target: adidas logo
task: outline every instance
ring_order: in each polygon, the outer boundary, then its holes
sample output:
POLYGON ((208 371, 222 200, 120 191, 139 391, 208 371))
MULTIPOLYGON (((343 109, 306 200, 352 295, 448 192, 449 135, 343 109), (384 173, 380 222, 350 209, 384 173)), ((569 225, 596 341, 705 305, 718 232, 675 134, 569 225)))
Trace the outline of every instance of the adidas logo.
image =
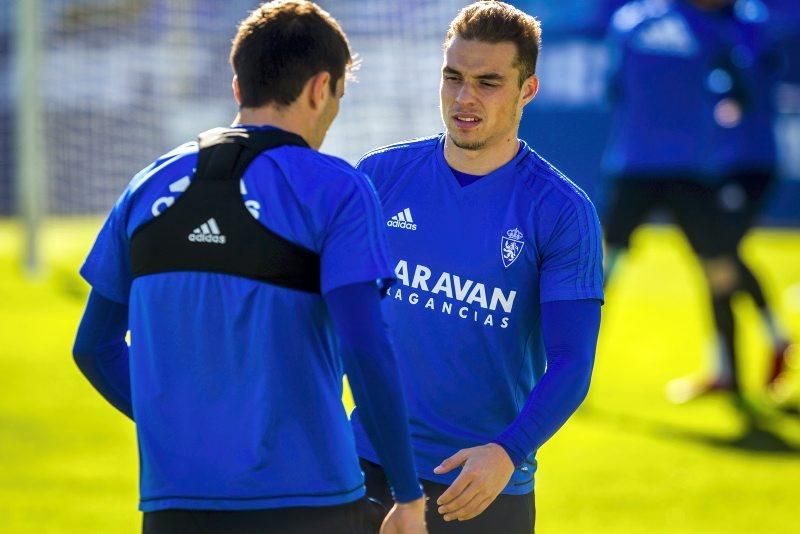
POLYGON ((386 224, 391 227, 416 231, 418 226, 414 222, 409 207, 389 219, 386 224))
POLYGON ((226 236, 221 234, 220 230, 214 218, 211 218, 196 228, 188 236, 188 240, 192 242, 203 243, 212 243, 225 245, 226 241, 226 236))

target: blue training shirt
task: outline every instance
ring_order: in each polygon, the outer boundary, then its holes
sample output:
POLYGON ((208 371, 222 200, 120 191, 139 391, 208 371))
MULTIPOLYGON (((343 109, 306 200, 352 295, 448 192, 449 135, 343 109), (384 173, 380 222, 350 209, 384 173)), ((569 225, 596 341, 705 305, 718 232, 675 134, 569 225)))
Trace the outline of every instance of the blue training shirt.
MULTIPOLYGON (((521 150, 509 163, 463 188, 447 164, 443 153, 444 135, 389 146, 367 154, 356 166, 371 177, 382 201, 397 280, 383 304, 392 331, 407 399, 416 465, 421 479, 448 484, 455 479, 459 470, 438 476, 432 470, 459 449, 486 444, 498 438, 517 418, 530 393, 545 371, 546 360, 540 322, 540 306, 543 302, 603 298, 601 234, 594 206, 582 191, 521 141, 521 150)), ((532 491, 536 451, 530 451, 527 459, 518 466, 504 494, 523 494, 532 491)), ((352 418, 360 456, 375 463, 379 459, 360 425, 357 407, 352 418)))
MULTIPOLYGON (((231 510, 299 506, 328 506, 354 501, 364 495, 363 480, 348 419, 342 404, 342 365, 328 311, 321 296, 224 274, 200 272, 171 272, 132 278, 129 256, 130 238, 137 228, 170 207, 191 182, 198 155, 197 143, 188 143, 167 154, 136 175, 111 212, 81 270, 83 277, 105 298, 129 305, 131 390, 140 454, 140 509, 145 512, 171 508, 231 510)), ((392 279, 379 203, 369 180, 342 160, 304 147, 285 146, 265 151, 254 160, 241 180, 243 200, 253 216, 275 233, 320 254, 322 294, 347 284, 392 279)))
POLYGON ((689 175, 696 179, 713 182, 716 178, 709 156, 712 152, 715 125, 713 113, 715 95, 708 86, 715 81, 712 73, 724 51, 717 34, 715 18, 684 0, 636 0, 621 7, 613 16, 609 36, 612 58, 609 81, 609 96, 613 105, 612 125, 603 163, 605 173, 613 177, 655 176, 684 178, 689 175))

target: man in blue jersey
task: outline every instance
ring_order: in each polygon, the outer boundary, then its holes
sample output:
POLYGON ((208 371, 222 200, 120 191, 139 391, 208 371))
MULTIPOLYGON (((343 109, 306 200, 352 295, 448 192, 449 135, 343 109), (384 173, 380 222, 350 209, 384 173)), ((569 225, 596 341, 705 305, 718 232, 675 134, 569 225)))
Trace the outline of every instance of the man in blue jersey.
MULTIPOLYGON (((357 166, 371 177, 382 200, 398 283, 391 289, 384 307, 392 327, 407 398, 416 464, 429 500, 427 519, 430 532, 530 534, 535 518, 533 495, 536 450, 561 427, 585 397, 590 381, 603 298, 600 226, 587 195, 516 137, 523 107, 534 98, 539 84, 534 73, 540 44, 540 26, 534 18, 502 2, 478 2, 464 8, 452 22, 446 36, 440 95, 445 134, 380 148, 366 155, 357 166)), ((360 404, 352 416, 369 495, 391 504, 384 465, 364 425, 360 404)))
POLYGON ((240 110, 233 127, 215 129, 165 155, 136 175, 110 214, 80 273, 93 286, 74 348, 75 361, 94 387, 112 404, 136 423, 141 469, 140 491, 145 533, 375 533, 382 515, 367 500, 352 433, 342 403, 342 372, 346 370, 367 431, 385 465, 397 503, 384 521, 383 532, 424 533, 424 505, 410 447, 405 404, 394 357, 381 321, 380 296, 392 279, 378 200, 367 178, 342 160, 316 152, 337 113, 352 55, 339 23, 310 1, 278 1, 263 4, 241 23, 230 56, 234 72, 233 91, 240 110), (123 340, 130 329, 130 348, 123 340))
POLYGON ((630 235, 653 207, 666 206, 673 214, 695 250, 703 258, 720 254, 711 234, 705 231, 715 219, 709 209, 713 204, 712 184, 716 178, 705 163, 710 152, 713 127, 710 109, 710 96, 704 84, 717 49, 711 21, 704 17, 701 10, 687 1, 642 0, 629 3, 618 10, 612 19, 610 34, 612 65, 608 92, 614 107, 611 133, 604 157, 604 172, 613 181, 605 226, 607 250, 607 282, 613 273, 621 253, 628 247, 630 235))
POLYGON ((774 150, 768 109, 764 109, 765 87, 749 91, 767 80, 746 80, 762 69, 764 57, 758 57, 755 25, 741 18, 757 16, 763 4, 725 0, 638 0, 622 7, 613 16, 610 34, 614 61, 609 92, 614 105, 613 125, 605 156, 605 170, 612 182, 606 225, 607 258, 606 279, 610 281, 635 229, 654 208, 666 208, 674 217, 702 262, 710 290, 717 339, 714 354, 715 371, 710 379, 691 377, 671 382, 668 387, 669 398, 681 403, 712 390, 732 391, 738 406, 746 406, 740 395, 731 298, 740 289, 749 292, 763 310, 774 339, 776 357, 768 380, 773 381, 779 376, 788 344, 767 307, 757 280, 736 252, 737 244, 752 221, 771 175, 762 165, 774 150), (742 125, 742 95, 749 92, 754 99, 742 125), (747 139, 747 132, 754 127, 760 130, 757 139, 747 139))

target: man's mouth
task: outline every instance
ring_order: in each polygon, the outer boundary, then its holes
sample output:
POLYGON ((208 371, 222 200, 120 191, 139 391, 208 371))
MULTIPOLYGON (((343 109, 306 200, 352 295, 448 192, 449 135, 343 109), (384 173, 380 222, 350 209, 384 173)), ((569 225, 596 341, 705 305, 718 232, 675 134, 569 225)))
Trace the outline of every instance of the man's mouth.
POLYGON ((477 127, 481 123, 482 119, 474 114, 461 113, 457 113, 452 116, 453 120, 458 127, 462 129, 469 129, 477 127))

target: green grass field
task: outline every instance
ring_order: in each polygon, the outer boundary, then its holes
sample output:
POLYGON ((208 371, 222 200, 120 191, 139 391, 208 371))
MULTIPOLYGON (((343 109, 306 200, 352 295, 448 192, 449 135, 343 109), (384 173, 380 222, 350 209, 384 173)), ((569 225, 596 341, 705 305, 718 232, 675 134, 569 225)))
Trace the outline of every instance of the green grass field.
MULTIPOLYGON (((689 405, 673 406, 665 400, 664 385, 669 379, 707 368, 705 348, 711 334, 700 272, 679 235, 669 229, 647 228, 636 234, 632 252, 608 291, 595 375, 589 398, 572 420, 539 454, 541 470, 537 476, 537 533, 766 533, 797 532, 800 497, 800 418, 766 407, 756 424, 740 416, 725 397, 701 399, 689 405)), ((20 268, 21 230, 12 221, 0 221, 0 533, 134 533, 140 530, 140 516, 136 511, 137 475, 134 426, 102 401, 74 367, 69 351, 88 288, 75 273, 99 226, 98 219, 52 221, 45 229, 43 248, 47 270, 38 282, 25 279, 20 268)), ((797 341, 800 337, 800 233, 763 231, 748 238, 743 251, 768 284, 767 289, 797 341)), ((746 386, 757 403, 767 359, 766 337, 749 301, 738 302, 737 314, 746 324, 740 339, 745 354, 746 386)))

